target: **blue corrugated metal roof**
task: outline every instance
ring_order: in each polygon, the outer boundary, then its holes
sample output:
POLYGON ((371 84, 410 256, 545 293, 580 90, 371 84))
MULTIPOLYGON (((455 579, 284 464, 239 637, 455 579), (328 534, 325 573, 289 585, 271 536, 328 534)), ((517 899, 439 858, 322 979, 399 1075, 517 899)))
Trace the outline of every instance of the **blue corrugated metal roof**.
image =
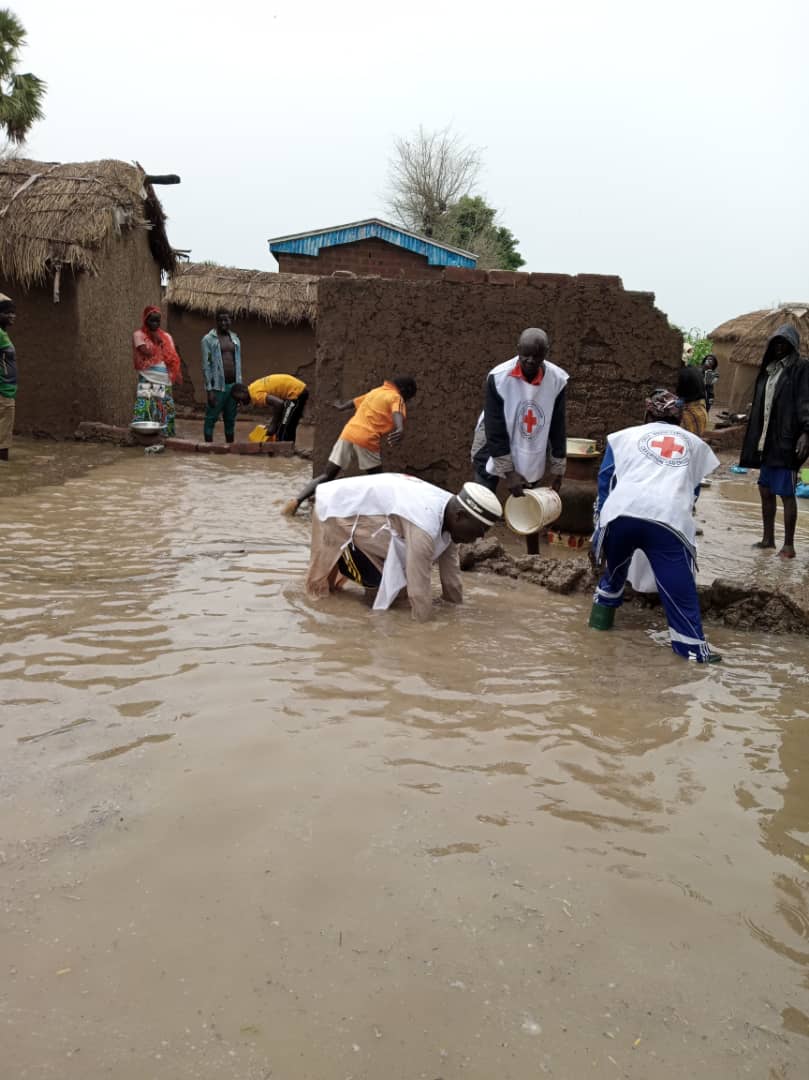
POLYGON ((426 257, 430 265, 475 268, 477 257, 472 253, 437 242, 378 219, 367 219, 345 225, 270 239, 269 248, 273 255, 281 253, 317 256, 321 248, 351 243, 372 238, 379 239, 426 257))

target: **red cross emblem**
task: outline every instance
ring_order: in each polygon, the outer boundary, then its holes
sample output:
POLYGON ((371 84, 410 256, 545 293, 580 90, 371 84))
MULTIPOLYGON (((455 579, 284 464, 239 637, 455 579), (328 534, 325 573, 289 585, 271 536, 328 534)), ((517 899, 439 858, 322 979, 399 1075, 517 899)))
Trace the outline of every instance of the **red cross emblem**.
POLYGON ((676 438, 668 435, 657 441, 650 443, 651 447, 659 450, 662 457, 668 460, 672 458, 674 454, 682 454, 685 450, 685 446, 677 442, 676 438))
POLYGON ((532 434, 534 428, 539 421, 530 406, 523 417, 523 424, 529 436, 532 434))

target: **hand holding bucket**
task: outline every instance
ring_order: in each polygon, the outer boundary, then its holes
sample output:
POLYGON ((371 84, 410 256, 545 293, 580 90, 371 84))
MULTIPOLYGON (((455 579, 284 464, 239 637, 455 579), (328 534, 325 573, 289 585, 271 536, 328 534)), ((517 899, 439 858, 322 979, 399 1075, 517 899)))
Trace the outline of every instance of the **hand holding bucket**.
POLYGON ((528 488, 521 497, 511 496, 506 500, 504 512, 506 523, 513 532, 522 535, 533 535, 560 517, 562 510, 562 502, 558 493, 550 488, 528 488))

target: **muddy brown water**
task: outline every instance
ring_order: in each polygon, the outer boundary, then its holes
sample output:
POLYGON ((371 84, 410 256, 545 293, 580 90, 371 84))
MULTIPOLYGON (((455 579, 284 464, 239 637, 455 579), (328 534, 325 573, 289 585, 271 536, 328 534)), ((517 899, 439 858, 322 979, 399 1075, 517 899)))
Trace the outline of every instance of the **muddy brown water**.
MULTIPOLYGON (((809 715, 806 641, 711 628, 711 640, 727 659, 719 668, 696 668, 671 657, 659 613, 627 610, 609 635, 586 631, 587 598, 558 596, 482 575, 466 576, 467 604, 419 627, 402 611, 372 616, 355 594, 312 604, 302 592, 308 521, 280 519, 278 507, 307 474, 304 463, 187 456, 22 443, 0 495, 0 835, 0 1017, 1 1077, 140 1080, 436 1078, 633 1077, 806 1077, 809 1058, 809 715)), ((754 484, 742 477, 720 481, 704 496, 703 574, 747 566, 756 529, 754 484)), ((809 540, 802 521, 795 565, 757 557, 759 574, 805 579, 809 540)))

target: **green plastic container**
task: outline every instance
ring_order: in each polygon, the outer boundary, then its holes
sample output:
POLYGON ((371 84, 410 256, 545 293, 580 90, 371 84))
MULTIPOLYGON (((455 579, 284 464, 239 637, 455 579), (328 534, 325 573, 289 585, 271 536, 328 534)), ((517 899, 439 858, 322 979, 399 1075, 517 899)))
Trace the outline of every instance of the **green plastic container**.
POLYGON ((809 467, 805 467, 799 470, 799 478, 801 483, 805 484, 809 484, 809 467))

